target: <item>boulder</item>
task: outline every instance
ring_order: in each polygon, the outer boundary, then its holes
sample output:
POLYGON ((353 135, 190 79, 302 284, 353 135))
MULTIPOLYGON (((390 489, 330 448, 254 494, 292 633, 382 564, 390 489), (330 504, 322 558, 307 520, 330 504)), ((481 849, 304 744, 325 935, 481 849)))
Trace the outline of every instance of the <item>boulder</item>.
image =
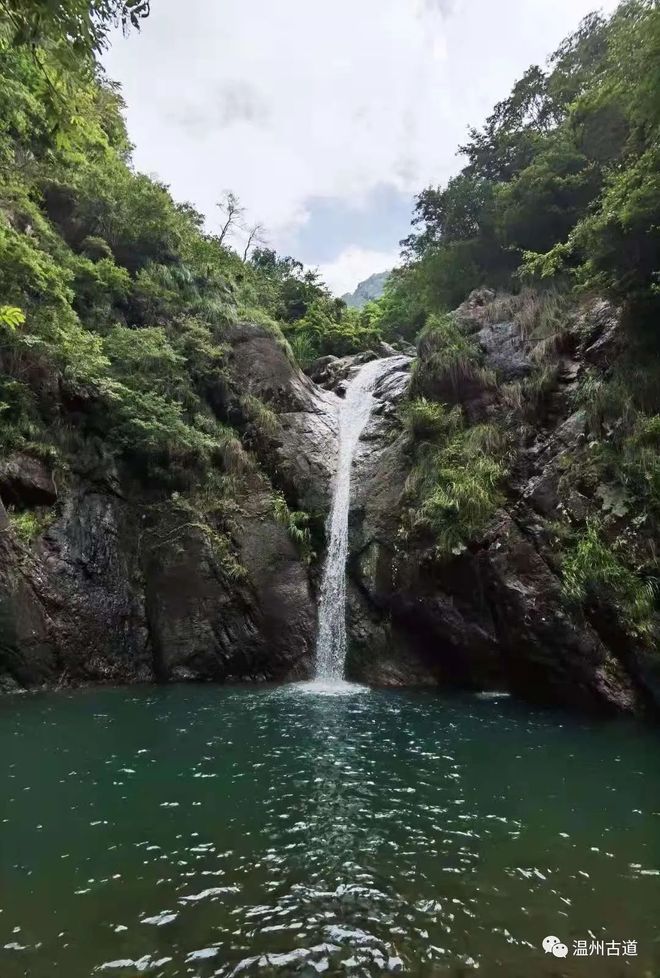
POLYGON ((25 509, 43 505, 52 505, 57 500, 57 490, 51 470, 40 460, 23 453, 16 453, 0 463, 0 497, 5 506, 13 506, 19 509, 25 509))
POLYGON ((608 300, 596 300, 587 307, 580 319, 579 328, 583 338, 581 354, 584 361, 590 366, 606 372, 613 365, 624 350, 625 340, 622 329, 620 312, 608 300))
POLYGON ((468 329, 475 331, 486 325, 486 321, 490 313, 489 306, 496 297, 496 291, 486 288, 480 288, 473 291, 455 312, 456 319, 468 329))
POLYGON ((519 328, 514 322, 504 322, 485 326, 476 334, 476 340, 485 357, 485 365, 489 368, 495 370, 499 380, 503 382, 524 378, 532 371, 533 365, 526 352, 526 345, 519 328))
POLYGON ((241 379, 237 395, 250 394, 262 400, 275 414, 279 423, 277 432, 257 432, 256 449, 261 461, 276 485, 284 489, 288 498, 296 499, 299 508, 324 513, 329 507, 332 481, 336 462, 338 402, 336 396, 319 387, 299 369, 287 353, 286 347, 275 334, 263 327, 246 324, 241 324, 228 329, 227 340, 230 345, 230 363, 234 376, 241 379))

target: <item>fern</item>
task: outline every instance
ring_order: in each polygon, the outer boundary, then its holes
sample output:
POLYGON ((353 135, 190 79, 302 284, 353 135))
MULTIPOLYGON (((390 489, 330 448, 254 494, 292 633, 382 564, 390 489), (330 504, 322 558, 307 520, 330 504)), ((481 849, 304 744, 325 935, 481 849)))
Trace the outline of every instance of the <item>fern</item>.
POLYGON ((26 318, 24 313, 20 308, 12 306, 2 305, 0 308, 0 325, 8 329, 13 331, 25 323, 26 318))

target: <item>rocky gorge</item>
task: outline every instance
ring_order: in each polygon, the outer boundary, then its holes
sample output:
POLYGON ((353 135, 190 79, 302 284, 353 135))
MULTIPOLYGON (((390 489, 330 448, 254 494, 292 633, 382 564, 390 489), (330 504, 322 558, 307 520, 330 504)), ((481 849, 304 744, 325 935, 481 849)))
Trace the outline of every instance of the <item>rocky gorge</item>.
MULTIPOLYGON (((236 562, 223 565, 212 529, 187 512, 170 507, 154 516, 151 500, 97 458, 72 473, 65 489, 58 490, 45 464, 20 454, 4 463, 0 479, 3 501, 23 509, 44 502, 55 506, 56 517, 32 547, 21 541, 11 529, 3 506, 0 567, 2 622, 1 668, 3 688, 102 682, 305 678, 309 673, 314 644, 315 610, 308 569, 284 527, 273 512, 271 487, 260 468, 240 457, 241 487, 231 533, 236 562)), ((315 387, 292 363, 280 343, 265 329, 248 325, 236 327, 230 336, 236 371, 241 374, 248 360, 252 367, 244 382, 277 411, 277 435, 261 448, 289 490, 295 484, 307 505, 323 505, 331 477, 335 418, 331 397, 315 387)))
MULTIPOLYGON (((588 423, 574 396, 585 371, 607 373, 623 337, 615 309, 600 300, 584 307, 558 342, 531 339, 494 293, 482 289, 457 310, 453 318, 478 351, 480 367, 454 384, 440 372, 424 371, 433 354, 423 336, 415 360, 394 360, 374 391, 377 406, 361 440, 353 472, 348 579, 349 678, 375 685, 436 685, 511 692, 532 701, 606 712, 657 712, 660 678, 653 638, 636 636, 621 624, 605 595, 583 607, 572 607, 563 594, 557 523, 586 524, 592 511, 605 509, 638 549, 653 547, 652 533, 615 504, 605 485, 566 489, 562 476, 589 446, 588 423), (440 558, 430 535, 404 532, 417 439, 403 420, 412 396, 459 409, 472 425, 509 411, 515 438, 504 494, 480 534, 440 558), (525 404, 510 414, 511 386, 538 372, 540 346, 553 371, 531 421, 521 424, 525 404)), ((18 452, 0 464, 0 685, 4 691, 94 683, 301 680, 313 675, 317 594, 336 455, 337 414, 347 379, 369 358, 396 353, 386 346, 353 357, 325 357, 302 372, 277 336, 265 327, 244 323, 227 330, 232 384, 211 394, 242 433, 245 450, 226 462, 239 487, 232 510, 203 524, 175 499, 147 494, 128 473, 98 456, 81 458, 62 484, 44 461, 18 452), (50 511, 48 523, 30 543, 20 538, 6 516, 8 509, 50 511), (273 502, 273 486, 286 512, 305 513, 317 555, 311 556, 273 502), (252 431, 242 405, 246 391, 272 414, 270 425, 252 431)))
MULTIPOLYGON (((414 682, 509 690, 540 703, 561 703, 588 710, 657 711, 660 673, 655 638, 637 641, 622 627, 604 592, 585 609, 567 605, 561 587, 561 548, 558 544, 557 523, 562 518, 581 525, 610 501, 605 487, 592 487, 590 498, 561 478, 589 443, 587 417, 574 400, 582 375, 595 366, 604 373, 617 355, 623 337, 616 312, 605 302, 590 303, 553 355, 552 380, 531 425, 517 429, 518 443, 504 498, 482 533, 438 562, 430 540, 402 541, 401 518, 411 466, 411 437, 388 421, 388 409, 374 419, 359 462, 353 519, 350 575, 352 583, 351 618, 354 643, 350 669, 363 682, 414 682)), ((456 313, 458 321, 475 337, 486 366, 495 369, 501 380, 513 381, 538 369, 538 345, 523 336, 514 322, 487 322, 496 294, 485 290, 475 293, 456 313)), ((426 393, 458 405, 475 421, 499 415, 505 395, 483 379, 426 393)), ((631 546, 654 551, 653 534, 622 512, 614 517, 619 529, 626 524, 631 546)), ((384 391, 386 408, 392 391, 384 391)))

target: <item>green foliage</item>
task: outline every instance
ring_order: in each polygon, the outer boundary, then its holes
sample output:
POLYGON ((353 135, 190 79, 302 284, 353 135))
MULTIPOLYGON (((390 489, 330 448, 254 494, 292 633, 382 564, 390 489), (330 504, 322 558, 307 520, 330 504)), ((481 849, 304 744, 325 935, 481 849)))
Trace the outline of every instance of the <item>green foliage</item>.
POLYGON ((417 458, 406 487, 407 506, 403 519, 403 538, 431 537, 438 555, 458 554, 482 535, 503 500, 502 487, 506 472, 507 439, 499 428, 489 425, 465 426, 460 408, 448 410, 439 405, 432 405, 424 401, 413 401, 407 412, 408 429, 419 438, 421 428, 425 441, 417 447, 417 458))
POLYGON ((54 519, 54 511, 44 508, 36 510, 28 510, 21 512, 17 512, 10 509, 8 513, 10 524, 13 530, 22 541, 29 545, 42 535, 54 519))
POLYGON ((583 534, 578 537, 564 559, 563 568, 563 589, 565 597, 572 602, 582 604, 590 600, 609 598, 616 606, 632 629, 642 635, 650 633, 657 594, 657 581, 653 578, 643 578, 626 566, 625 557, 625 543, 621 541, 608 542, 604 539, 597 524, 592 521, 587 526, 583 534))
POLYGON ((402 336, 412 321, 418 326, 431 314, 455 308, 477 285, 511 289, 522 279, 553 279, 567 285, 608 293, 629 305, 652 331, 660 306, 657 276, 660 232, 660 9, 654 0, 624 0, 609 19, 590 14, 550 59, 546 69, 532 65, 514 87, 509 97, 497 104, 481 130, 471 129, 468 143, 460 148, 469 162, 445 187, 429 187, 418 196, 412 233, 403 243, 406 266, 392 281, 382 319, 402 336))
POLYGON ((574 408, 583 410, 588 434, 558 456, 561 519, 552 538, 563 563, 565 596, 580 604, 600 597, 620 610, 620 621, 633 633, 648 634, 656 602, 654 580, 660 512, 660 383, 658 317, 660 310, 660 98, 660 8, 655 0, 624 0, 610 18, 590 14, 543 67, 532 66, 462 148, 468 164, 443 187, 429 187, 418 196, 411 235, 403 242, 405 264, 393 277, 377 311, 383 337, 419 335, 418 356, 404 418, 415 462, 408 486, 403 532, 408 542, 433 542, 439 554, 455 553, 479 540, 500 504, 514 445, 532 446, 536 428, 550 421, 573 374, 566 361, 593 341, 593 318, 580 316, 580 302, 595 294, 610 297, 621 311, 626 346, 608 369, 582 370, 574 408), (484 373, 478 347, 468 332, 475 322, 448 315, 476 286, 494 289, 493 298, 478 307, 478 323, 514 322, 531 349, 532 370, 526 378, 500 386, 484 373), (466 425, 458 405, 476 405, 470 414, 489 418, 489 424, 466 425))
POLYGON ((270 249, 255 249, 247 266, 253 274, 252 285, 256 302, 281 328, 295 357, 304 367, 318 357, 330 354, 342 356, 365 350, 380 338, 380 330, 375 320, 374 310, 367 308, 359 311, 348 309, 342 301, 334 297, 320 280, 317 272, 305 270, 301 264, 290 257, 280 258, 270 249))
POLYGON ((8 329, 14 330, 19 326, 25 324, 25 315, 20 308, 9 306, 0 306, 0 327, 4 327, 8 329))
POLYGON ((278 523, 285 527, 290 538, 296 545, 306 563, 310 563, 315 557, 312 548, 311 532, 309 526, 310 517, 308 513, 301 511, 291 511, 282 493, 274 493, 272 498, 273 514, 278 523))
POLYGON ((425 292, 425 285, 421 271, 421 263, 412 263, 392 272, 386 284, 383 296, 370 304, 372 308, 372 318, 379 329, 384 340, 391 341, 402 339, 412 343, 426 321, 426 310, 429 305, 425 292))
POLYGON ((3 0, 2 7, 13 33, 12 42, 36 47, 51 41, 57 41, 66 38, 76 53, 87 54, 100 51, 107 46, 109 30, 119 22, 125 29, 129 27, 139 28, 141 20, 149 15, 150 0, 74 0, 3 0))
POLYGON ((139 478, 176 489, 207 480, 217 471, 242 472, 251 464, 229 423, 242 413, 247 417, 246 441, 276 428, 275 416, 260 401, 234 389, 228 362, 226 331, 243 314, 272 330, 284 345, 281 326, 299 329, 313 352, 347 343, 342 324, 344 308, 313 274, 292 259, 261 251, 248 263, 203 229, 203 218, 191 205, 175 203, 166 186, 132 169, 121 97, 99 68, 93 55, 105 44, 108 30, 116 20, 134 24, 149 11, 144 0, 65 0, 55 3, 29 0, 0 4, 0 271, 0 443, 4 450, 51 448, 57 452, 80 451, 85 443, 99 444, 139 478))
POLYGON ((306 331, 290 330, 287 335, 287 338, 291 352, 294 358, 303 369, 311 364, 318 354, 317 348, 313 337, 306 331))
POLYGON ((263 401, 249 393, 242 396, 239 401, 240 407, 249 424, 260 434, 270 437, 274 437, 280 429, 280 424, 277 415, 263 401))
POLYGON ((641 356, 639 349, 633 349, 614 371, 604 377, 593 371, 586 374, 577 393, 576 402, 585 412, 591 443, 590 463, 596 480, 615 487, 628 501, 628 505, 657 519, 660 515, 660 362, 649 357, 642 370, 633 366, 641 356))
POLYGON ((436 441, 445 436, 455 433, 460 427, 462 417, 460 408, 456 406, 448 413, 446 407, 422 397, 407 402, 403 410, 405 428, 415 441, 436 441))
POLYGON ((624 426, 627 431, 636 412, 633 396, 627 383, 619 376, 606 378, 594 371, 590 371, 583 379, 576 397, 577 404, 585 410, 589 431, 599 438, 611 433, 615 427, 624 426))
POLYGON ((481 356, 472 338, 463 331, 453 314, 431 316, 420 336, 418 346, 419 356, 413 366, 410 393, 414 397, 440 391, 460 402, 462 390, 469 381, 476 381, 485 387, 494 383, 494 377, 481 366, 481 356))
POLYGON ((532 342, 549 339, 564 331, 574 317, 574 303, 565 291, 554 288, 538 289, 523 288, 519 293, 499 293, 483 309, 483 318, 485 323, 499 323, 509 321, 516 323, 522 336, 532 342))
POLYGON ((629 493, 641 503, 641 509, 646 509, 656 520, 660 520, 660 414, 650 417, 638 415, 631 437, 624 444, 620 469, 620 481, 629 493))

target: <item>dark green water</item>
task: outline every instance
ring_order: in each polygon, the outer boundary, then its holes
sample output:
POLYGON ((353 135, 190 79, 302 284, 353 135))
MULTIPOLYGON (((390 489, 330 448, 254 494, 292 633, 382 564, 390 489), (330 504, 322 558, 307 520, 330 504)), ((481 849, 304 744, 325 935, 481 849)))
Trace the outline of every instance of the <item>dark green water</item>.
POLYGON ((409 693, 364 692, 341 696, 318 695, 297 686, 256 690, 184 687, 159 690, 116 690, 6 698, 0 702, 0 770, 2 774, 0 888, 0 978, 79 978, 93 974, 187 976, 380 975, 398 971, 417 976, 640 976, 660 973, 660 743, 656 732, 630 723, 598 725, 529 710, 509 702, 409 693), (539 948, 545 935, 588 940, 638 941, 637 957, 551 957, 539 948))

